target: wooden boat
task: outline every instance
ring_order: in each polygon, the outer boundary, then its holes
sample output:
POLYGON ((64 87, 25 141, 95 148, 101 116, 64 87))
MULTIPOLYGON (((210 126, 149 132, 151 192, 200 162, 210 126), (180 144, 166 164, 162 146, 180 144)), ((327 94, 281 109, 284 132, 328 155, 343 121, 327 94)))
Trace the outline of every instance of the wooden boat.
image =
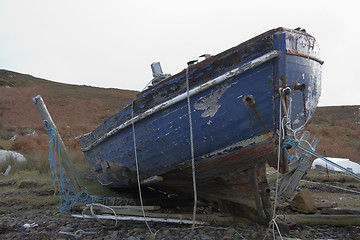
MULTIPOLYGON (((278 158, 279 132, 283 129, 288 129, 284 134, 291 134, 302 129, 314 113, 320 96, 322 62, 319 58, 319 48, 314 38, 303 30, 293 30, 282 28, 277 28, 264 33, 228 50, 199 62, 190 64, 188 68, 172 76, 163 74, 158 65, 152 65, 155 77, 150 87, 138 94, 132 103, 106 120, 93 131, 79 137, 83 152, 100 182, 113 187, 125 188, 137 186, 137 169, 141 182, 158 189, 191 195, 193 191, 193 183, 192 158, 195 165, 196 187, 198 198, 220 209, 224 209, 258 222, 265 222, 272 218, 272 210, 265 170, 265 163, 277 168, 278 158), (188 99, 190 104, 190 112, 188 106, 188 99)), ((280 157, 280 172, 287 172, 287 158, 280 157)))

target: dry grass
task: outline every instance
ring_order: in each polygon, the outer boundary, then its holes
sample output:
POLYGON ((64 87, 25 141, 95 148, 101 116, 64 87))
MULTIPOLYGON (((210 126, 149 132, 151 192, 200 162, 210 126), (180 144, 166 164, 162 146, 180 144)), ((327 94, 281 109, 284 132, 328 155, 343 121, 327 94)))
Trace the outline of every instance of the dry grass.
POLYGON ((133 99, 137 93, 136 91, 97 88, 85 86, 78 86, 58 83, 36 78, 31 76, 4 70, 0 70, 0 117, 0 142, 1 148, 13 150, 23 154, 27 158, 28 162, 26 169, 31 170, 36 169, 41 172, 49 172, 48 151, 48 141, 47 132, 44 127, 39 113, 31 98, 41 94, 52 117, 69 152, 70 157, 74 162, 81 163, 85 162, 84 157, 80 149, 79 141, 73 138, 93 130, 99 123, 119 110, 133 99), (23 136, 25 129, 35 130, 40 137, 23 136), (12 143, 8 141, 12 136, 16 132, 20 137, 12 143), (9 88, 1 86, 11 86, 9 88))
MULTIPOLYGON (((37 170, 41 173, 46 173, 50 172, 50 166, 48 158, 49 156, 49 148, 48 137, 42 137, 26 136, 28 137, 21 136, 17 140, 13 142, 9 149, 22 153, 27 157, 27 162, 25 168, 26 170, 37 170)), ((70 158, 74 163, 79 164, 84 164, 86 161, 84 156, 80 149, 79 141, 72 138, 68 138, 65 142, 70 158)), ((25 167, 23 165, 21 169, 25 167)))
POLYGON ((21 172, 4 177, 0 178, 0 184, 1 194, 7 197, 0 198, 0 204, 2 207, 0 211, 14 211, 13 206, 16 205, 22 206, 35 211, 41 210, 46 205, 46 209, 50 209, 56 212, 56 208, 59 204, 59 196, 53 196, 54 191, 54 187, 52 185, 52 180, 50 174, 39 174, 38 171, 27 171, 25 172, 21 172))
POLYGON ((42 137, 26 136, 28 137, 21 136, 15 141, 13 143, 10 148, 12 150, 27 154, 32 154, 36 152, 43 152, 48 151, 49 146, 47 137, 42 137))
POLYGON ((34 79, 33 86, 8 88, 0 87, 0 101, 3 107, 0 110, 0 121, 4 127, 15 126, 38 126, 42 125, 42 121, 38 112, 32 100, 36 95, 42 95, 43 99, 57 126, 75 126, 84 125, 91 129, 95 127, 101 119, 110 116, 119 110, 133 99, 137 92, 133 91, 118 90, 112 89, 104 89, 84 87, 77 86, 67 87, 54 83, 48 83, 46 88, 44 85, 38 84, 34 79))
POLYGON ((355 122, 359 117, 358 113, 359 106, 349 106, 345 107, 329 107, 317 108, 317 109, 310 123, 306 128, 308 130, 312 133, 312 137, 316 137, 320 139, 320 143, 317 149, 317 152, 322 155, 329 157, 337 157, 348 158, 353 161, 360 163, 360 126, 355 124, 355 122))
POLYGON ((336 202, 339 207, 352 206, 360 206, 360 195, 347 191, 336 188, 330 187, 328 185, 341 187, 347 189, 352 190, 359 191, 360 185, 359 179, 357 179, 347 174, 330 171, 327 175, 326 173, 313 170, 308 170, 306 176, 305 174, 304 179, 310 181, 320 183, 319 185, 305 182, 300 182, 300 188, 309 188, 312 184, 312 196, 320 202, 324 201, 332 202, 336 202))

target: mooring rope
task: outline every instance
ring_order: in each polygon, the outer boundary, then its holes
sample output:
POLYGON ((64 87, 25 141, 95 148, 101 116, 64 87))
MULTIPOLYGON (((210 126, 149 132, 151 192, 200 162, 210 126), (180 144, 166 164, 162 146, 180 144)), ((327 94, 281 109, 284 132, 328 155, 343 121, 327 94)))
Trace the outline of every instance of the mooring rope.
POLYGON ((139 198, 144 219, 146 225, 148 229, 152 235, 156 235, 157 234, 153 233, 148 223, 145 212, 143 202, 141 186, 140 180, 140 176, 139 169, 137 152, 136 137, 135 131, 134 114, 134 102, 133 100, 131 107, 131 116, 132 122, 131 120, 133 138, 134 148, 134 152, 135 160, 137 175, 137 180, 138 186, 139 198))
POLYGON ((354 177, 358 179, 360 179, 360 175, 338 164, 330 160, 315 152, 314 151, 314 150, 307 148, 301 145, 298 140, 288 139, 284 141, 284 147, 289 146, 291 146, 299 148, 308 153, 326 162, 327 163, 332 165, 340 169, 354 177))
POLYGON ((194 149, 193 130, 192 120, 191 113, 190 94, 189 91, 189 79, 188 75, 189 71, 189 65, 186 70, 186 80, 187 96, 188 114, 189 118, 190 138, 191 153, 192 173, 193 187, 194 197, 193 216, 193 220, 192 231, 194 230, 195 226, 196 217, 197 203, 197 196, 196 179, 195 166, 194 149))
POLYGON ((111 227, 109 228, 113 228, 117 227, 118 223, 118 221, 116 217, 117 215, 115 211, 112 207, 101 204, 93 203, 91 204, 87 204, 85 208, 83 209, 82 213, 83 217, 85 215, 84 212, 88 209, 93 217, 98 221, 104 225, 105 225, 105 222, 103 221, 94 213, 93 208, 95 206, 102 208, 103 208, 107 209, 111 211, 115 217, 114 216, 115 222, 115 224, 111 227))
POLYGON ((289 125, 290 118, 289 114, 290 110, 286 108, 286 105, 283 96, 285 89, 280 89, 279 114, 279 118, 278 149, 277 166, 277 170, 275 192, 275 196, 273 210, 273 215, 266 233, 263 239, 265 240, 267 236, 267 234, 271 226, 272 226, 272 230, 274 239, 275 239, 275 227, 279 234, 281 240, 282 239, 283 239, 279 228, 277 224, 276 219, 278 217, 276 214, 277 203, 279 183, 279 172, 280 166, 281 152, 282 148, 281 146, 281 142, 284 137, 285 130, 289 125), (283 110, 284 112, 284 119, 282 116, 283 110))

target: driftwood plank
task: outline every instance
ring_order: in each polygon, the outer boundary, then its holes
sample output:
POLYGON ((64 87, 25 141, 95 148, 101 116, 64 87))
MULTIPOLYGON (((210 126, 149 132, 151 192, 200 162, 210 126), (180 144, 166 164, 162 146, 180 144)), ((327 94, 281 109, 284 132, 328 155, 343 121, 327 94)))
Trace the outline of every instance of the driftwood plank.
POLYGON ((289 220, 295 222, 299 225, 320 225, 339 226, 346 226, 351 225, 356 226, 360 226, 360 215, 310 215, 299 214, 295 215, 286 215, 287 220, 289 220))
MULTIPOLYGON (((234 220, 233 216, 226 216, 219 214, 197 214, 196 217, 197 220, 202 221, 209 223, 214 222, 230 222, 228 223, 234 222, 234 220)), ((192 220, 193 216, 193 214, 175 213, 163 213, 147 212, 145 213, 146 217, 155 218, 169 218, 173 219, 192 220)), ((131 211, 127 209, 114 209, 114 210, 117 215, 136 216, 142 217, 143 215, 142 211, 131 211)), ((113 212, 108 209, 104 208, 99 211, 98 211, 94 209, 96 213, 101 214, 112 214, 113 212)))
MULTIPOLYGON (((214 213, 210 214, 197 214, 195 219, 202 222, 211 223, 215 223, 225 225, 235 223, 239 225, 246 225, 250 222, 246 219, 234 216, 229 213, 214 213)), ((143 217, 143 212, 142 214, 141 206, 115 206, 105 207, 93 206, 93 210, 95 214, 100 214, 98 215, 107 214, 111 214, 115 213, 120 216, 137 217, 143 217)), ((145 214, 147 218, 177 219, 178 221, 187 220, 192 221, 193 217, 193 213, 172 213, 150 212, 155 211, 161 210, 159 206, 144 206, 145 214)))

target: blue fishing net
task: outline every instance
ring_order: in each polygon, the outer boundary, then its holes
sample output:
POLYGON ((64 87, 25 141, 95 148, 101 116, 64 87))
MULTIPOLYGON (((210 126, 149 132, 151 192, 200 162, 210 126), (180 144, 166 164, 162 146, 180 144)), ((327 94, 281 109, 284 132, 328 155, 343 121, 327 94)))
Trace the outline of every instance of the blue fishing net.
MULTIPOLYGON (((61 165, 60 156, 60 150, 59 143, 56 138, 57 131, 56 127, 52 127, 48 121, 44 120, 44 125, 48 132, 49 140, 49 155, 48 160, 49 160, 52 177, 54 189, 54 197, 58 192, 60 199, 60 204, 59 208, 60 212, 65 212, 69 211, 76 202, 81 202, 85 204, 89 204, 97 202, 101 202, 114 199, 115 198, 110 197, 106 197, 96 196, 90 195, 87 188, 79 192, 75 192, 72 188, 70 183, 66 177, 66 176, 61 165)), ((74 166, 75 170, 77 168, 74 166)))

